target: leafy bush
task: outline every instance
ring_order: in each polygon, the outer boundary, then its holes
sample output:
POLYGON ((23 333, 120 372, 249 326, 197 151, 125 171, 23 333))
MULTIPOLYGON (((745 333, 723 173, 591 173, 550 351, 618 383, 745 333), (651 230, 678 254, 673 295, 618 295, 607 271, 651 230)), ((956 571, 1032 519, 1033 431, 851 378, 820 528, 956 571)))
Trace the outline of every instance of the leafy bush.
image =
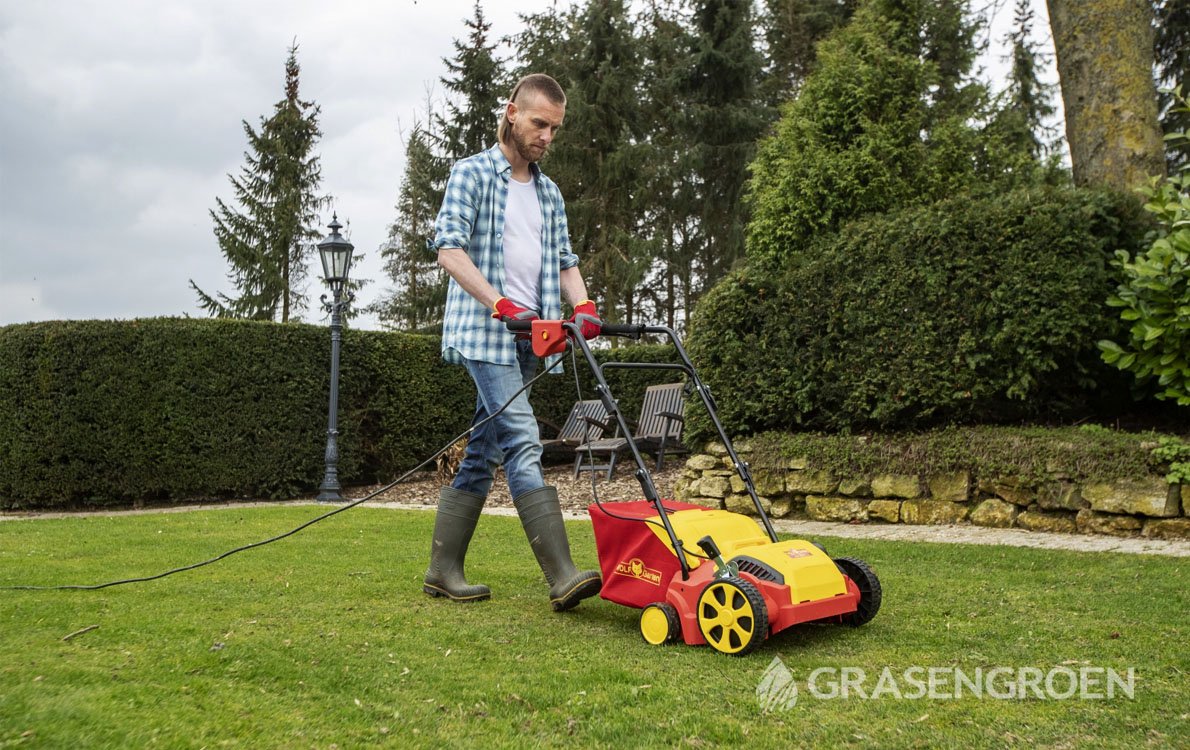
POLYGON ((1171 483, 1190 484, 1190 444, 1174 436, 1163 436, 1158 439, 1158 446, 1152 450, 1153 459, 1164 465, 1167 469, 1166 480, 1171 483))
MULTIPOLYGON (((323 474, 329 382, 330 338, 326 327, 227 320, 155 319, 119 322, 81 321, 22 324, 0 329, 0 507, 105 504, 213 496, 287 497, 316 488, 323 474)), ((340 477, 345 484, 387 481, 422 461, 468 425, 474 410, 475 390, 464 369, 441 361, 438 337, 348 330, 343 337, 339 423, 340 477)), ((535 388, 533 400, 539 414, 555 421, 563 419, 575 399, 572 375, 544 378, 535 388)), ((645 385, 659 377, 656 370, 614 376, 614 391, 629 414, 634 416, 645 385)), ((666 350, 656 347, 628 347, 598 354, 602 358, 664 360, 666 350)), ((595 394, 586 366, 581 365, 587 398, 595 394)))
MULTIPOLYGON (((1164 179, 1156 178, 1142 191, 1148 200, 1144 208, 1156 216, 1159 223, 1149 248, 1133 257, 1128 251, 1118 251, 1114 265, 1122 275, 1122 282, 1108 300, 1110 306, 1121 308, 1120 318, 1130 324, 1127 340, 1122 346, 1110 340, 1099 341, 1104 361, 1131 372, 1141 383, 1156 380, 1156 399, 1174 401, 1180 406, 1190 406, 1190 169, 1184 169, 1180 174, 1164 179)), ((1167 137, 1173 142, 1190 140, 1186 133, 1174 133, 1167 137)), ((1190 113, 1185 99, 1178 96, 1180 110, 1190 113)))
MULTIPOLYGON (((1103 193, 1034 189, 978 200, 955 199, 850 223, 838 235, 821 238, 778 278, 748 267, 727 278, 707 295, 696 310, 689 347, 706 380, 717 393, 722 417, 732 433, 809 428, 841 429, 922 427, 953 422, 999 422, 1030 417, 1082 417, 1090 404, 1121 390, 1117 377, 1097 359, 1094 342, 1116 327, 1100 300, 1112 284, 1106 263, 1113 249, 1133 246, 1144 230, 1143 216, 1130 198, 1103 193)), ((692 425, 697 436, 710 435, 705 419, 692 425)))
MULTIPOLYGON (((151 319, 122 322, 80 321, 15 325, 0 329, 0 464, 0 504, 11 506, 102 503, 216 495, 285 497, 317 486, 322 476, 329 382, 329 336, 325 327, 240 321, 151 319)), ((348 481, 363 481, 411 464, 466 421, 457 411, 474 396, 466 376, 438 362, 436 338, 346 331, 343 347, 340 420, 341 476, 348 481)))

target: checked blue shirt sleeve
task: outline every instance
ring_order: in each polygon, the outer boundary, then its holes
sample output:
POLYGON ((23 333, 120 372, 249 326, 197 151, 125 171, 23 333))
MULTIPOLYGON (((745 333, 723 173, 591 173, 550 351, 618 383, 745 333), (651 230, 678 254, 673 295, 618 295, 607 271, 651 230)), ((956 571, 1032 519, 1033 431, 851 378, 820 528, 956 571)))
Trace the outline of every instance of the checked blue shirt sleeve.
POLYGON ((444 194, 444 199, 435 223, 435 239, 433 243, 434 249, 453 248, 469 249, 472 232, 477 216, 476 198, 478 193, 479 183, 474 164, 469 164, 469 160, 463 160, 455 164, 451 171, 444 194))

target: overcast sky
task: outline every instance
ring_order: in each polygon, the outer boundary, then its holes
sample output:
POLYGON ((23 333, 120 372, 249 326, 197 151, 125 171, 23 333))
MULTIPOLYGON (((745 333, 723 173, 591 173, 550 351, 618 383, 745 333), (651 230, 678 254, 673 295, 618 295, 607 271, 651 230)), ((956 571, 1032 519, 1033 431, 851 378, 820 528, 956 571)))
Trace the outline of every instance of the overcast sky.
MULTIPOLYGON (((232 200, 227 175, 240 172, 246 145, 241 120, 257 125, 282 96, 287 46, 298 40, 303 98, 321 105, 323 191, 333 194, 340 221, 350 222, 352 243, 367 256, 352 276, 374 279, 358 300, 366 305, 386 288, 378 248, 388 234, 404 164, 402 131, 422 108, 428 85, 441 95, 442 58, 453 54, 452 39, 465 37, 464 19, 472 17, 474 0, 0 0, 0 301, 0 324, 57 319, 110 319, 203 314, 188 283, 191 278, 208 293, 231 291, 225 262, 213 238, 209 214, 216 196, 232 200)), ((482 1, 496 37, 519 31, 517 13, 540 10, 544 2, 482 1)), ((1011 23, 1012 3, 1000 0, 986 67, 1001 70, 999 41, 1011 23)), ((1050 48, 1044 0, 1036 0, 1035 31, 1050 48)), ((323 288, 312 270, 309 288, 314 306, 323 288)), ((305 320, 320 320, 321 311, 311 308, 305 320)), ((357 326, 379 327, 366 317, 357 326)))

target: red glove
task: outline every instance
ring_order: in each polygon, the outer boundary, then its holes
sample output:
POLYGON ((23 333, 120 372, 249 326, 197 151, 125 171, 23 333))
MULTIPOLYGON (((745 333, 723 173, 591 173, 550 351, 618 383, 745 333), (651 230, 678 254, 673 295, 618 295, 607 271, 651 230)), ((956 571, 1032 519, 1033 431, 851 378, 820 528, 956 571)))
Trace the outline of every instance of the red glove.
POLYGON ((568 321, 579 325, 584 339, 589 340, 596 338, 601 332, 602 321, 598 314, 595 303, 591 300, 587 300, 575 306, 574 313, 568 321))
MULTIPOLYGON (((539 318, 538 314, 532 311, 519 306, 505 297, 499 297, 493 306, 495 311, 492 315, 493 318, 502 321, 506 320, 531 321, 539 318)), ((526 339, 531 338, 531 334, 524 332, 515 334, 517 339, 526 339)))

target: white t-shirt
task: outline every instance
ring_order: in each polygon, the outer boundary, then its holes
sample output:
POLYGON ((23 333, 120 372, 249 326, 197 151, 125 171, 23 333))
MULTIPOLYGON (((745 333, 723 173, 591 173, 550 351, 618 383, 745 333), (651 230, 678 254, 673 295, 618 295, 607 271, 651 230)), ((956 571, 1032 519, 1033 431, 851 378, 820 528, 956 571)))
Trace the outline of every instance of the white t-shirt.
POLYGON ((534 179, 523 184, 510 177, 503 235, 503 243, 505 274, 504 296, 526 309, 540 312, 540 280, 542 260, 542 230, 543 220, 534 179))

